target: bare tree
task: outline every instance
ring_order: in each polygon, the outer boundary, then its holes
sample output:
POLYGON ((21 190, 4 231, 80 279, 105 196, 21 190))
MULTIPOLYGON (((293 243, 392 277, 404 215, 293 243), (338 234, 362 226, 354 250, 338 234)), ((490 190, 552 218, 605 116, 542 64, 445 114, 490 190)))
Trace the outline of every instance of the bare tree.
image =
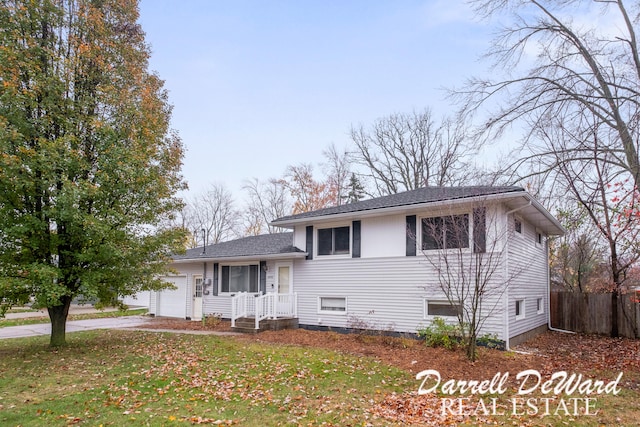
POLYGON ((323 166, 326 177, 326 182, 329 188, 330 194, 336 198, 330 203, 335 206, 341 205, 349 200, 349 192, 350 178, 352 174, 351 169, 351 154, 345 149, 339 151, 335 144, 331 144, 327 149, 323 150, 323 155, 325 159, 323 166))
POLYGON ((292 203, 288 195, 288 191, 281 179, 270 179, 265 182, 261 182, 256 178, 245 181, 243 188, 247 193, 248 197, 244 214, 244 235, 257 235, 265 233, 275 233, 285 231, 280 228, 271 226, 270 222, 278 218, 291 214, 293 208, 292 203))
POLYGON ((367 170, 362 175, 372 187, 371 194, 376 196, 393 194, 426 186, 437 186, 456 185, 465 182, 468 186, 471 169, 468 156, 475 152, 475 148, 468 143, 466 126, 462 122, 445 119, 438 126, 434 121, 431 111, 427 109, 419 113, 403 114, 395 114, 379 119, 367 130, 363 126, 351 128, 351 138, 357 147, 353 159, 367 170))
MULTIPOLYGON (((449 307, 433 307, 435 316, 439 310, 449 311, 448 315, 455 315, 467 357, 473 361, 477 355, 476 347, 478 338, 484 324, 502 302, 502 296, 509 285, 525 267, 521 266, 507 273, 504 270, 504 259, 505 243, 507 232, 498 220, 496 210, 492 206, 481 202, 474 207, 472 214, 451 212, 442 216, 423 219, 421 224, 422 242, 421 250, 428 264, 435 272, 436 282, 425 288, 429 294, 437 293, 444 296, 449 303, 449 307)), ((428 307, 429 314, 432 307, 428 307)))
MULTIPOLYGON (((487 16, 508 12, 513 14, 512 25, 502 29, 487 55, 495 60, 495 68, 505 70, 505 79, 472 79, 464 90, 456 92, 463 102, 465 113, 477 113, 480 107, 494 103, 499 105, 490 112, 480 127, 485 135, 491 138, 499 135, 516 123, 524 129, 524 144, 518 151, 530 152, 532 156, 547 156, 549 152, 535 145, 536 130, 547 127, 549 118, 563 117, 563 129, 575 134, 582 133, 584 112, 589 112, 600 124, 597 128, 600 152, 607 152, 606 161, 627 171, 637 188, 640 180, 640 162, 638 156, 638 146, 640 139, 640 59, 636 34, 639 6, 638 2, 569 0, 559 1, 475 0, 476 11, 487 16), (596 22, 596 18, 609 20, 610 25, 583 25, 589 21, 596 22)), ((564 148, 571 151, 574 158, 589 157, 592 152, 591 147, 577 140, 575 144, 564 148)), ((527 157, 517 156, 524 162, 527 157)))
POLYGON ((187 204, 185 216, 185 221, 189 230, 194 236, 193 241, 196 245, 216 243, 231 239, 237 235, 238 219, 238 213, 234 206, 233 198, 229 190, 223 184, 217 183, 211 185, 208 190, 196 196, 187 204), (204 237, 202 234, 204 229, 204 237))
POLYGON ((612 295, 612 323, 611 336, 618 336, 617 312, 619 295, 624 291, 627 272, 640 258, 640 221, 637 215, 639 194, 633 183, 631 174, 617 165, 606 141, 600 142, 600 135, 595 128, 590 137, 586 132, 578 135, 568 134, 563 128, 551 127, 541 136, 547 140, 548 145, 556 148, 555 172, 567 191, 564 196, 577 202, 584 210, 607 249, 610 273, 610 284, 608 288, 612 295), (582 141, 589 141, 590 156, 585 155, 578 160, 574 160, 572 152, 563 148, 568 144, 574 144, 575 137, 582 141))
POLYGON ((556 210, 556 216, 563 225, 566 231, 565 235, 550 241, 550 270, 551 280, 555 285, 572 292, 584 292, 591 291, 596 287, 592 282, 601 280, 600 267, 605 261, 604 255, 606 251, 602 244, 602 240, 594 229, 592 221, 588 216, 584 208, 572 198, 565 198, 563 207, 556 210))

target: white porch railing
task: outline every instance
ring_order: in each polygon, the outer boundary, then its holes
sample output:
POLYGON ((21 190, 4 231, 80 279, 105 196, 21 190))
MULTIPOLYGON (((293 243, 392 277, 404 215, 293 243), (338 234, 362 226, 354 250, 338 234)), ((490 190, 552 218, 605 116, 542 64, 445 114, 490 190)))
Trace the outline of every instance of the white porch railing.
POLYGON ((244 292, 237 294, 231 298, 232 309, 231 320, 231 326, 235 328, 235 322, 237 318, 255 316, 255 329, 259 329, 259 322, 267 318, 274 319, 281 317, 297 317, 297 294, 283 294, 269 293, 257 296, 244 292))

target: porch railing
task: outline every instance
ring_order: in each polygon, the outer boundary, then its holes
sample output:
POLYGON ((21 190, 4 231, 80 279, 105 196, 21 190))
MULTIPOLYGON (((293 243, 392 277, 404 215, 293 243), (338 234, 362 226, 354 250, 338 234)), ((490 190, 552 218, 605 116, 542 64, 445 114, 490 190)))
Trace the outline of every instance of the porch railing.
POLYGON ((259 321, 266 319, 275 319, 279 317, 297 317, 297 294, 283 294, 269 293, 257 296, 242 291, 231 298, 232 311, 231 318, 231 326, 235 328, 235 322, 238 318, 255 316, 255 329, 259 329, 259 321))

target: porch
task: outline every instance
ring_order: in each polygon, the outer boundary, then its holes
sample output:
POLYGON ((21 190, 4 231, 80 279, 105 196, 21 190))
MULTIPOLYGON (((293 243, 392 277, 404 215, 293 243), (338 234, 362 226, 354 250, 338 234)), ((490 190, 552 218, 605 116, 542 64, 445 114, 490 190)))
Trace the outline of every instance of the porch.
POLYGON ((298 327, 297 310, 297 293, 288 294, 272 293, 257 295, 245 292, 234 295, 231 299, 231 326, 233 330, 243 332, 250 332, 254 333, 264 330, 278 330, 298 327))

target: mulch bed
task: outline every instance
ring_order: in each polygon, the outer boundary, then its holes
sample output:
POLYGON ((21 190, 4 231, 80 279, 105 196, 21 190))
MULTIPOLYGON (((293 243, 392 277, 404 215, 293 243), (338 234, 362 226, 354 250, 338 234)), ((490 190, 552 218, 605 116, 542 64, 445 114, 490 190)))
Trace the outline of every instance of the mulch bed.
MULTIPOLYGON (((296 330, 266 331, 254 335, 248 334, 234 337, 239 340, 325 348, 353 354, 373 357, 414 374, 426 369, 434 369, 439 371, 443 379, 491 379, 498 373, 509 372, 512 379, 518 372, 528 369, 535 369, 545 376, 561 370, 595 376, 600 371, 620 371, 625 373, 625 386, 640 389, 640 340, 550 332, 545 333, 513 349, 516 353, 484 348, 480 348, 477 362, 467 360, 463 351, 427 347, 420 341, 409 338, 396 338, 377 335, 347 334, 297 329, 296 330)), ((208 319, 207 323, 177 319, 156 318, 142 327, 153 329, 189 330, 231 332, 230 322, 216 319, 208 319)))

